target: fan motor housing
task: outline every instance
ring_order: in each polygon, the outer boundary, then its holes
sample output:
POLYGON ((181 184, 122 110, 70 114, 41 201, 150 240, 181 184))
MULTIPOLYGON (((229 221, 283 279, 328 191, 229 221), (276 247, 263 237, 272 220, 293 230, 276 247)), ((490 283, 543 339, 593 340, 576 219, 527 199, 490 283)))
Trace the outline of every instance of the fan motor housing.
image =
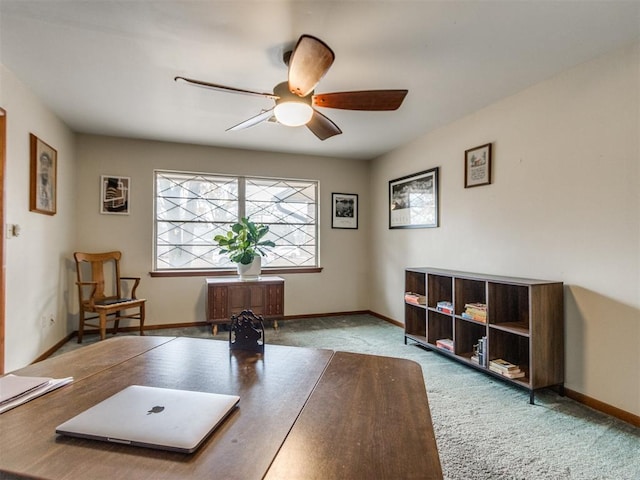
POLYGON ((297 102, 306 103, 311 106, 312 102, 313 92, 305 97, 301 97, 290 91, 288 82, 282 82, 274 87, 273 91, 275 95, 279 97, 279 99, 276 99, 276 105, 280 103, 289 102, 297 102))

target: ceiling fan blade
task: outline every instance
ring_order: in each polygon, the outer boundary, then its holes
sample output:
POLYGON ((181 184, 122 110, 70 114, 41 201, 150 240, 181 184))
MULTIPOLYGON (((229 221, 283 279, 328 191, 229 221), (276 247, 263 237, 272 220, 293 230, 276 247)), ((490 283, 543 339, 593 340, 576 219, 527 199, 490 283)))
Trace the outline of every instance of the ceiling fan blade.
POLYGON ((334 52, 322 41, 310 35, 302 35, 298 41, 291 55, 289 62, 289 73, 288 78, 290 91, 301 97, 304 97, 311 93, 320 80, 328 70, 332 64, 335 58, 334 52))
POLYGON ((331 137, 342 133, 339 127, 332 121, 330 119, 319 112, 314 110, 312 118, 306 125, 311 132, 315 134, 320 140, 325 140, 331 137))
POLYGON ((372 90, 370 91, 364 91, 342 92, 319 94, 313 95, 313 106, 332 108, 351 110, 378 111, 396 110, 400 106, 409 90, 372 90))
POLYGON ((234 126, 227 129, 226 131, 235 131, 245 129, 256 125, 262 122, 267 120, 273 116, 273 109, 262 112, 261 113, 242 122, 234 126))
POLYGON ((270 98, 275 100, 280 98, 272 93, 265 93, 257 92, 211 83, 188 78, 177 76, 174 79, 176 82, 183 81, 189 84, 210 89, 221 91, 244 94, 249 95, 270 98))

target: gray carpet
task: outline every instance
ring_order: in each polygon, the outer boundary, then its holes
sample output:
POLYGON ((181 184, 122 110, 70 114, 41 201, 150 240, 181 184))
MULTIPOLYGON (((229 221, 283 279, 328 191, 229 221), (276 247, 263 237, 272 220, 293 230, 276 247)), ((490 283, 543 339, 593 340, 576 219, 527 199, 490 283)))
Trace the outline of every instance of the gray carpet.
MULTIPOLYGON (((567 479, 594 480, 599 479, 640 480, 640 429, 600 413, 553 392, 544 390, 536 394, 536 405, 529 405, 527 391, 511 386, 415 345, 404 345, 402 329, 368 315, 358 315, 281 321, 279 330, 266 329, 266 343, 322 348, 405 358, 418 362, 422 367, 441 460, 445 478, 454 480, 491 479, 567 479)), ((209 327, 191 327, 179 329, 155 330, 147 334, 213 338, 209 327)), ((78 348, 74 338, 55 354, 78 348)), ((86 335, 84 345, 97 341, 96 335, 86 335)), ((228 332, 220 331, 215 339, 228 340, 228 332)))

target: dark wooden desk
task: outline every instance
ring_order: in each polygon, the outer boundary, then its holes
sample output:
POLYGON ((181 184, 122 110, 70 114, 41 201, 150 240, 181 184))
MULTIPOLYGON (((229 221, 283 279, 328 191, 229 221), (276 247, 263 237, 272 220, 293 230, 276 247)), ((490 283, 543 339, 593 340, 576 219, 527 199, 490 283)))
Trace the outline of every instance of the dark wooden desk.
POLYGON ((264 357, 248 352, 230 352, 226 342, 189 338, 131 337, 115 338, 37 363, 13 373, 25 375, 75 376, 74 383, 0 415, 0 472, 31 477, 58 479, 182 479, 186 478, 257 479, 407 478, 438 479, 442 476, 421 369, 416 363, 407 360, 314 349, 266 345, 264 357), (58 436, 53 432, 58 424, 131 384, 137 384, 234 394, 241 396, 240 406, 194 455, 187 455, 58 436))

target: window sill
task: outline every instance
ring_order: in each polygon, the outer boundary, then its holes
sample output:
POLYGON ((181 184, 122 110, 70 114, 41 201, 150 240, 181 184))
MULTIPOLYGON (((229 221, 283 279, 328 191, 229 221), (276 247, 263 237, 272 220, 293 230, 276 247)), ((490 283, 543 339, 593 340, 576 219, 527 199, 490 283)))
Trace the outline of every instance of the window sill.
MULTIPOLYGON (((238 272, 235 270, 175 270, 171 271, 152 271, 148 273, 152 277, 192 277, 196 276, 203 277, 236 276, 238 272)), ((262 274, 268 275, 273 274, 296 274, 321 273, 323 269, 322 267, 303 267, 299 268, 266 268, 262 270, 262 274)))

